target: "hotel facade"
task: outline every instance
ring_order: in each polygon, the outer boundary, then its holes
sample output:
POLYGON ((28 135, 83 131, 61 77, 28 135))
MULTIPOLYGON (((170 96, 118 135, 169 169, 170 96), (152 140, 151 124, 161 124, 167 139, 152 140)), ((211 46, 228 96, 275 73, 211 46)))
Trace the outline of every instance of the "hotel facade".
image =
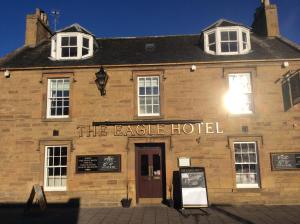
POLYGON ((300 47, 280 36, 276 6, 264 0, 256 10, 252 28, 223 18, 204 29, 201 33, 192 35, 124 38, 98 38, 77 23, 56 32, 50 32, 46 13, 38 9, 26 18, 26 37, 25 45, 0 60, 0 153, 1 157, 0 170, 0 203, 26 203, 34 183, 43 186, 48 203, 66 202, 73 198, 79 198, 81 206, 119 206, 122 198, 132 198, 132 207, 144 203, 160 203, 169 199, 177 200, 173 193, 176 187, 175 174, 179 169, 179 161, 189 162, 191 167, 201 167, 205 168, 209 204, 300 204, 300 103, 300 47))

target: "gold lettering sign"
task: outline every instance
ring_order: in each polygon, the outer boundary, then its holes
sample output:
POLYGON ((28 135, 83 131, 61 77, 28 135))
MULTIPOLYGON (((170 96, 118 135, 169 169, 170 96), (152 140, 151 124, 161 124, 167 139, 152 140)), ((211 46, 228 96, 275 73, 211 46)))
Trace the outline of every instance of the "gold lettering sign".
POLYGON ((79 137, 90 137, 114 135, 115 136, 147 136, 160 135, 158 136, 165 135, 185 135, 216 134, 224 134, 224 132, 219 123, 220 122, 208 122, 204 123, 203 122, 199 123, 169 124, 149 124, 145 125, 141 124, 135 125, 118 125, 108 126, 102 125, 100 126, 82 125, 77 126, 76 131, 76 135, 79 137))

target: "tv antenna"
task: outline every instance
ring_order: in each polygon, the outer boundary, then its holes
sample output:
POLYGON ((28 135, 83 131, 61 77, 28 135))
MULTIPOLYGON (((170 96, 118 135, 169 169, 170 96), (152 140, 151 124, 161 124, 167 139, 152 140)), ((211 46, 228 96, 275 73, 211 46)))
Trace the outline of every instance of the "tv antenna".
POLYGON ((54 31, 56 31, 57 27, 58 19, 60 15, 60 12, 57 10, 53 10, 52 9, 51 14, 54 18, 54 31))

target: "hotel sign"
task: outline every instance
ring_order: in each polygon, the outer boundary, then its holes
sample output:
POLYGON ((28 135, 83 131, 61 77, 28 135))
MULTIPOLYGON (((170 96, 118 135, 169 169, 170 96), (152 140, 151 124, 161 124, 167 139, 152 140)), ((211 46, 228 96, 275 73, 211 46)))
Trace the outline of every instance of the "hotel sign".
POLYGON ((106 136, 110 135, 115 136, 148 136, 179 135, 189 135, 194 134, 198 135, 203 134, 223 134, 224 132, 222 128, 218 122, 203 122, 198 120, 178 121, 170 121, 164 120, 158 121, 149 121, 137 121, 115 122, 93 122, 93 125, 81 125, 77 126, 77 137, 89 137, 106 136))

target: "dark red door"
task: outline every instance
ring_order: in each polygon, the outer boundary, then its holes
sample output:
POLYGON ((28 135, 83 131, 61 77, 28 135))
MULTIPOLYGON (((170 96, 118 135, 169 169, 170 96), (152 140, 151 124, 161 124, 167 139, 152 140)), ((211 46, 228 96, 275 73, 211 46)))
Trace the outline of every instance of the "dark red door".
POLYGON ((137 168, 138 190, 138 196, 141 198, 158 198, 162 197, 162 170, 161 147, 157 146, 136 146, 137 164, 137 168))

